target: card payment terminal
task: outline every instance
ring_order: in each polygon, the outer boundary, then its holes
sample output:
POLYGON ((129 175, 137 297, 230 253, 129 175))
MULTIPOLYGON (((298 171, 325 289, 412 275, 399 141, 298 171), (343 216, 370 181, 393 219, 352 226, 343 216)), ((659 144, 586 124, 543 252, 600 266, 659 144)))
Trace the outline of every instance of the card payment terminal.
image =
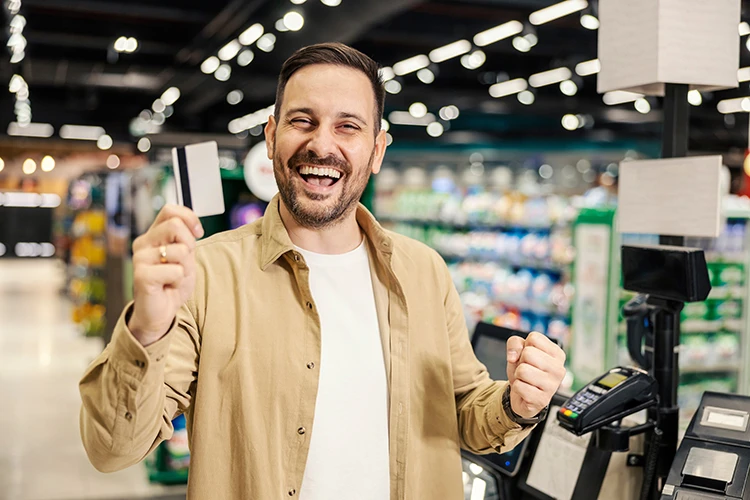
POLYGON ((604 374, 580 390, 563 405, 556 415, 561 426, 579 436, 621 419, 633 413, 655 405, 657 396, 657 389, 655 380, 645 372, 637 368, 617 367, 604 374))

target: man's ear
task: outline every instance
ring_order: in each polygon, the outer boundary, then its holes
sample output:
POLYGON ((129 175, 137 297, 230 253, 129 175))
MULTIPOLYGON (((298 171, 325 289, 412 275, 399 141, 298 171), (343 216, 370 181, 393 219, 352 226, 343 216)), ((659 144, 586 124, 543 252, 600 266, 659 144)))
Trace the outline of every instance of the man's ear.
POLYGON ((372 173, 376 175, 380 171, 386 150, 387 146, 387 140, 386 131, 381 129, 379 133, 377 134, 375 142, 375 153, 373 158, 372 167, 372 173))
POLYGON ((273 159, 273 155, 275 148, 275 143, 276 121, 274 115, 271 115, 266 125, 265 130, 265 138, 267 149, 267 153, 268 159, 273 159))

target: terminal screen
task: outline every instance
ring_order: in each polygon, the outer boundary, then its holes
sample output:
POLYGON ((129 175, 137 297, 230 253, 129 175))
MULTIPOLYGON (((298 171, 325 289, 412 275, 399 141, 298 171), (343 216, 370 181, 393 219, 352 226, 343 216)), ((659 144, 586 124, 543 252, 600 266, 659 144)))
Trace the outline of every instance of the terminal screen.
POLYGON ((619 373, 610 373, 599 380, 596 384, 605 388, 610 389, 614 388, 622 382, 627 379, 627 376, 619 373))

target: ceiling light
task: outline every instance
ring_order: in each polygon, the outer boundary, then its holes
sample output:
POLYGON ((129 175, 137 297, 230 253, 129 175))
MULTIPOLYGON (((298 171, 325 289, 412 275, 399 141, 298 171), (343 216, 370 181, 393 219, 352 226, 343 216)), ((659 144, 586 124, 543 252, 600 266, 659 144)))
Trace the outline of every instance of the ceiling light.
POLYGON ((239 41, 236 39, 228 43, 219 50, 218 55, 219 59, 223 61, 230 61, 238 54, 242 47, 239 41))
POLYGON ((580 24, 585 28, 589 30, 596 30, 600 27, 600 23, 597 17, 590 14, 583 14, 580 19, 580 24))
POLYGON ((115 51, 120 52, 125 52, 127 48, 128 41, 127 37, 121 36, 114 42, 114 47, 115 51))
POLYGON ((106 150, 110 149, 113 145, 113 140, 110 135, 105 134, 98 138, 97 143, 97 147, 102 150, 106 150))
POLYGON ((227 102, 231 105, 236 105, 240 103, 244 98, 244 93, 240 90, 234 90, 230 92, 229 92, 227 96, 227 102))
POLYGON ((391 94, 396 94, 400 93, 402 89, 402 85, 396 80, 390 80, 385 82, 384 86, 386 91, 391 94))
POLYGON ((162 93, 161 99, 166 106, 171 106, 180 98, 181 94, 179 88, 175 87, 170 87, 162 93))
POLYGON ((520 52, 529 52, 532 47, 531 43, 524 37, 518 36, 513 39, 512 44, 514 48, 520 52))
POLYGON ((560 90, 564 95, 569 96, 573 96, 577 94, 578 90, 578 86, 574 81, 570 80, 566 80, 561 82, 559 86, 560 90))
POLYGON ((561 82, 569 79, 572 77, 572 73, 568 68, 563 67, 554 69, 534 74, 529 77, 528 81, 531 86, 537 88, 561 82))
POLYGON ((517 94, 517 98, 519 102, 525 105, 532 105, 535 101, 535 96, 533 92, 525 90, 517 94))
POLYGON ((303 15, 295 11, 291 11, 284 15, 283 20, 284 25, 290 30, 295 32, 301 30, 304 25, 305 21, 303 15))
POLYGON ((472 47, 471 43, 467 40, 460 40, 435 49, 429 53, 429 59, 434 62, 437 63, 443 62, 452 58, 468 53, 472 47))
POLYGON ((41 170, 44 172, 51 172, 55 167, 56 163, 53 157, 48 155, 43 157, 41 161, 41 170))
POLYGON ((428 67, 430 63, 430 60, 428 56, 421 54, 396 63, 393 66, 393 70, 396 75, 402 76, 419 70, 428 67))
POLYGON ((16 93, 24 88, 29 88, 22 76, 14 74, 11 79, 9 85, 9 91, 12 93, 16 93))
POLYGON ((220 60, 215 56, 211 56, 205 60, 201 65, 201 71, 206 74, 210 74, 215 72, 221 64, 220 60))
POLYGON ((437 137, 441 136, 444 132, 444 126, 439 122, 433 122, 428 125, 426 130, 428 134, 432 137, 437 137))
POLYGON ((429 84, 433 83, 435 79, 434 73, 428 68, 424 68, 417 72, 417 77, 422 83, 429 84))
POLYGON ((321 0, 321 4, 322 3, 327 6, 331 7, 335 7, 341 4, 341 0, 321 0))
POLYGON ((163 113, 166 108, 166 104, 160 99, 156 99, 152 105, 152 108, 155 113, 163 113))
POLYGON ((747 49, 750 51, 750 38, 749 36, 745 44, 747 49))
POLYGON ((522 32, 524 28, 521 22, 514 20, 515 21, 510 21, 495 27, 479 33, 473 38, 474 44, 480 47, 483 47, 518 34, 522 32))
POLYGON ((148 152, 151 148, 151 141, 147 137, 143 137, 138 141, 137 145, 137 149, 141 152, 144 153, 148 152))
POLYGON ((132 53, 136 51, 139 45, 137 39, 133 37, 129 37, 127 40, 126 47, 126 52, 132 53))
POLYGON ((60 130, 60 137, 64 139, 77 140, 97 140, 106 133, 104 128, 92 126, 72 125, 63 125, 60 130))
POLYGON ((646 114, 650 112, 651 111, 651 107, 649 101, 644 98, 640 98, 635 101, 634 106, 637 111, 642 114, 646 114))
POLYGON ((601 64, 598 58, 591 60, 585 61, 576 65, 575 70, 576 74, 580 76, 587 76, 591 75, 596 74, 601 70, 601 64))
POLYGON ((12 19, 10 23, 9 22, 10 33, 21 33, 25 27, 27 23, 25 17, 21 15, 15 15, 12 19))
POLYGON ((290 31, 286 24, 285 24, 283 19, 278 19, 275 24, 275 29, 279 32, 286 32, 290 31))
POLYGON ((7 133, 9 136, 22 137, 49 138, 54 134, 54 128, 51 124, 43 123, 29 123, 24 126, 17 122, 11 122, 8 126, 7 133))
POLYGON ((526 79, 521 78, 511 80, 494 84, 489 88, 489 92, 492 97, 498 98, 518 93, 527 89, 528 85, 526 79))
POLYGON ((271 33, 266 33, 258 39, 256 44, 259 49, 265 52, 270 52, 274 49, 276 40, 276 36, 271 33))
POLYGON ((703 101, 702 94, 697 90, 692 90, 688 92, 687 98, 689 103, 694 106, 699 106, 701 105, 703 101))
POLYGON ((739 23, 739 35, 742 36, 750 35, 750 25, 746 22, 744 21, 739 23))
POLYGON ((292 4, 299 5, 303 4, 307 1, 305 0, 290 0, 292 4))
POLYGON ((239 42, 243 45, 247 46, 252 44, 259 40, 264 33, 264 28, 262 24, 256 23, 244 31, 238 38, 239 42))
POLYGON ((231 67, 227 64, 223 64, 215 71, 214 76, 218 81, 228 81, 231 76, 231 67))
POLYGON ((579 118, 575 115, 567 114, 563 116, 561 121, 563 128, 569 131, 575 130, 579 128, 580 122, 579 118))
POLYGON ((418 118, 412 116, 410 112, 404 111, 394 111, 389 114, 388 119, 391 124, 396 125, 422 126, 426 126, 438 120, 432 113, 428 113, 422 117, 418 118))
POLYGON ((23 61, 25 57, 25 52, 21 51, 22 52, 13 52, 10 61, 11 64, 15 64, 19 63, 23 61))
POLYGON ((4 159, 0 158, 0 171, 1 173, 5 166, 5 164, 4 159))
POLYGON ((393 137, 390 133, 386 133, 386 142, 387 146, 390 146, 393 142, 393 137))
POLYGON ((454 105, 449 105, 440 109, 439 114, 440 118, 444 120, 449 121, 458 118, 460 114, 459 108, 454 105))
POLYGON ((472 70, 477 69, 483 65, 486 61, 486 54, 481 50, 476 50, 470 54, 467 54, 461 57, 461 64, 466 68, 472 70))
POLYGON ((384 67, 380 69, 380 75, 384 82, 391 80, 396 77, 395 73, 391 67, 384 67))
MULTIPOLYGON (((540 176, 544 179, 549 179, 553 176, 554 172, 554 170, 552 166, 548 164, 544 164, 539 167, 538 172, 540 176)), ((568 116, 573 116, 571 115, 565 115, 568 116)))
POLYGON ((413 117, 417 118, 421 118, 427 115, 428 110, 425 104, 418 102, 414 102, 409 108, 409 112, 413 117))
POLYGON ((390 128, 390 124, 386 119, 382 119, 381 122, 381 130, 385 131, 387 132, 390 128))
POLYGON ((533 25, 537 26, 582 10, 588 7, 588 2, 585 0, 566 0, 561 2, 534 12, 529 16, 529 22, 533 25))
POLYGON ((750 112, 750 97, 740 97, 736 98, 721 100, 717 105, 717 109, 720 113, 724 114, 742 112, 750 112))
POLYGON ((750 81, 750 67, 743 67, 745 68, 740 68, 738 71, 738 81, 741 82, 745 82, 750 81))
POLYGON ((238 55, 237 62, 240 66, 244 67, 248 65, 253 61, 254 57, 254 53, 249 49, 245 49, 238 55))
POLYGON ((22 169, 24 174, 29 175, 33 174, 36 170, 37 166, 36 162, 33 159, 29 158, 23 162, 22 169))
POLYGON ((158 127, 164 124, 166 120, 166 115, 163 113, 154 113, 152 120, 152 124, 158 127))
POLYGON ((635 93, 624 91, 612 91, 604 94, 603 98, 603 102, 608 105, 614 105, 626 103, 635 101, 643 97, 643 94, 635 93))
POLYGON ((116 155, 112 154, 107 158, 106 162, 106 166, 110 169, 115 169, 120 166, 121 160, 120 162, 120 158, 116 155))

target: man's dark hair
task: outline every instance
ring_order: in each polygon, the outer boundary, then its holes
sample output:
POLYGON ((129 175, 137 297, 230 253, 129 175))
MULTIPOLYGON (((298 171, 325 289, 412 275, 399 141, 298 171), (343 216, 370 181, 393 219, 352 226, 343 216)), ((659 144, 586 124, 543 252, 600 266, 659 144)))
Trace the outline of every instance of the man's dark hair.
POLYGON ((278 123, 280 116, 281 107, 286 86, 293 74, 304 67, 316 64, 332 64, 352 68, 362 72, 370 80, 374 93, 376 105, 375 124, 375 133, 379 132, 384 111, 385 91, 384 84, 379 71, 379 65, 371 58, 359 51, 344 44, 335 42, 316 44, 302 48, 295 52, 283 65, 279 77, 276 96, 275 118, 278 123))

